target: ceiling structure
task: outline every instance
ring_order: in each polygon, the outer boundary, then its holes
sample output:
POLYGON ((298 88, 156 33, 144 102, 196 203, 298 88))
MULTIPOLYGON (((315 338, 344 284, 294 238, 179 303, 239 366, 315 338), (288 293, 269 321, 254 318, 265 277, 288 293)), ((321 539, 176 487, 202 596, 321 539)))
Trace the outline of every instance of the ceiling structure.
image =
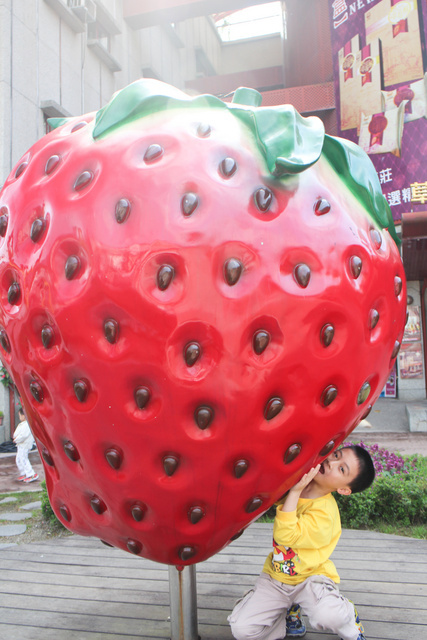
POLYGON ((125 19, 131 28, 135 29, 139 29, 164 23, 177 22, 191 18, 232 11, 255 5, 266 4, 272 0, 143 0, 123 0, 123 14, 125 19))
MULTIPOLYGON (((269 106, 287 103, 292 103, 300 113, 320 114, 330 134, 336 133, 334 89, 332 79, 332 61, 329 39, 325 39, 324 34, 329 31, 329 19, 326 9, 328 0, 305 0, 307 9, 305 20, 301 21, 300 0, 286 0, 286 13, 289 24, 289 32, 286 41, 283 45, 283 56, 281 65, 226 74, 201 76, 186 83, 186 88, 199 93, 210 93, 221 97, 231 92, 238 86, 252 86, 262 93, 264 105, 269 106), (288 51, 292 53, 292 64, 290 64, 288 51)), ((210 16, 229 15, 240 10, 258 5, 269 4, 273 0, 123 0, 124 18, 132 28, 136 30, 145 27, 180 21, 199 16, 210 16)))

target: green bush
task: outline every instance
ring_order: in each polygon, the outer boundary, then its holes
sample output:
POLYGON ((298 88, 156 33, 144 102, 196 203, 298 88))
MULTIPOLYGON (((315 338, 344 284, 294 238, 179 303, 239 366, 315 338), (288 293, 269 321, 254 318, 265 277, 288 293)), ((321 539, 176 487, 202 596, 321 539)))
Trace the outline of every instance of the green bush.
POLYGON ((46 484, 44 480, 41 483, 42 490, 41 499, 42 507, 41 505, 42 514, 44 519, 51 527, 56 528, 65 529, 62 524, 58 519, 55 514, 51 506, 48 495, 46 484))
POLYGON ((371 528, 380 523, 385 523, 404 526, 427 524, 427 458, 420 456, 400 456, 381 448, 377 445, 367 445, 361 442, 359 444, 368 450, 373 458, 377 474, 376 480, 369 489, 361 493, 348 496, 335 495, 340 509, 342 524, 344 528, 371 528))

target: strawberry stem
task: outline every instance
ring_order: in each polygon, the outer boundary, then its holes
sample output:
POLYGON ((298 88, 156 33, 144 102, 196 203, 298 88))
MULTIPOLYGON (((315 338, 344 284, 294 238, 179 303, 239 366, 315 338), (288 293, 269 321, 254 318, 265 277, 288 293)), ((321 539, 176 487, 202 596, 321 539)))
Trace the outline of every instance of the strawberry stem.
POLYGON ((249 106, 257 107, 261 106, 262 100, 262 95, 256 90, 251 88, 241 87, 236 89, 233 96, 232 103, 249 106))

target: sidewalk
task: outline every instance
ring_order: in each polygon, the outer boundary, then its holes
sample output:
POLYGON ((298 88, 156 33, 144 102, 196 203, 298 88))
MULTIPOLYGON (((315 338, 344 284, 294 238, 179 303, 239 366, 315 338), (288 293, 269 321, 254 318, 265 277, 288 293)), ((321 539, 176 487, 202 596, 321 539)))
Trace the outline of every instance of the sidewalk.
POLYGON ((45 476, 43 466, 38 451, 35 450, 29 453, 29 458, 34 470, 39 476, 39 480, 28 484, 17 481, 18 474, 15 461, 16 453, 0 453, 0 494, 5 493, 27 491, 40 491, 40 485, 45 476))
POLYGON ((410 402, 386 398, 379 398, 368 417, 358 425, 351 435, 352 440, 361 440, 367 443, 377 443, 382 447, 405 455, 420 454, 427 457, 427 432, 410 432, 407 408, 423 406, 427 406, 427 401, 410 402))

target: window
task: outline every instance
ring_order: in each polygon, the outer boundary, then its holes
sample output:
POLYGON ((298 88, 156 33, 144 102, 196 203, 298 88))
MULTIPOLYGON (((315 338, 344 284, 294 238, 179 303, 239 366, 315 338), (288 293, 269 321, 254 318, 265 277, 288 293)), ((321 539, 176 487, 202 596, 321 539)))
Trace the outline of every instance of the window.
POLYGON ((213 15, 212 17, 220 37, 223 42, 227 42, 282 33, 284 24, 284 19, 282 13, 282 3, 277 1, 264 4, 258 5, 235 11, 228 11, 213 15))

